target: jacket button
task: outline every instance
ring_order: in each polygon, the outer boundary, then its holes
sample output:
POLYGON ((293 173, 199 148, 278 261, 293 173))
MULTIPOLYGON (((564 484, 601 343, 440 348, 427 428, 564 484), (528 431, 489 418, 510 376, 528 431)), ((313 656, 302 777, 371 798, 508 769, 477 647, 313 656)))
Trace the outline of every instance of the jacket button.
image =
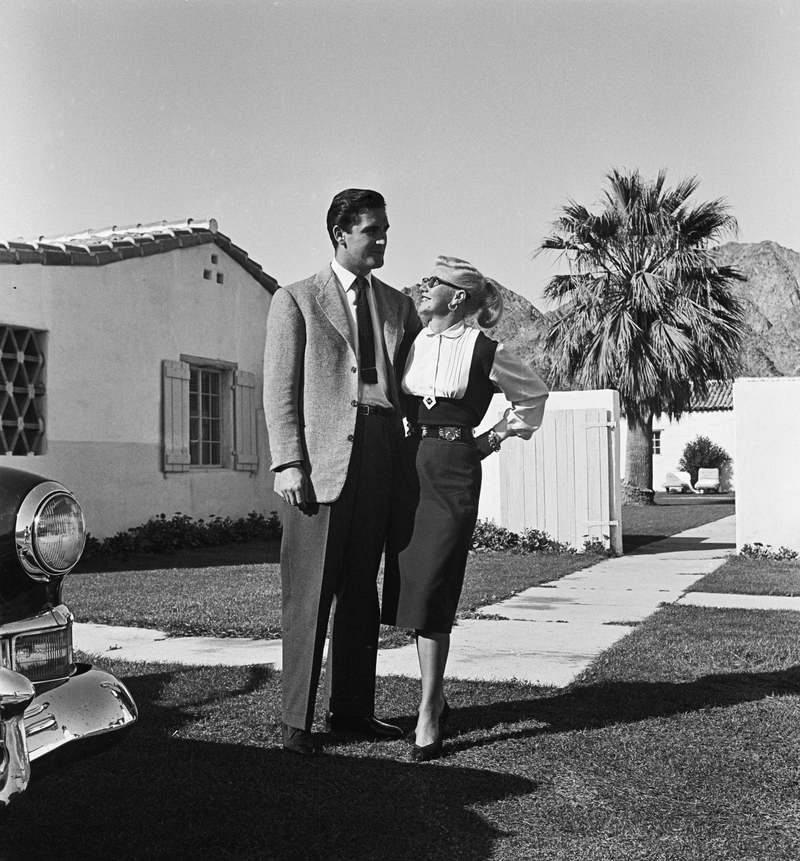
POLYGON ((351 368, 351 372, 354 373, 358 372, 357 371, 357 367, 356 366, 352 366, 351 368))
POLYGON ((357 407, 358 403, 358 401, 354 399, 354 400, 351 401, 351 406, 356 407, 357 407))
POLYGON ((353 441, 354 439, 354 435, 351 434, 347 436, 348 441, 353 441))

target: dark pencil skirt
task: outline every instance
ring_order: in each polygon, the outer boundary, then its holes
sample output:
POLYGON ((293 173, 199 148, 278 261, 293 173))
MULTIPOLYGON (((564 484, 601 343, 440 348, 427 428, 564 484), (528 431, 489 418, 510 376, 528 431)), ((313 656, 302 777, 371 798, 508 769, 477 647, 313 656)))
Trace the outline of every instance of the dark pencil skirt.
POLYGON ((467 558, 477 518, 481 479, 481 467, 478 453, 471 444, 441 440, 406 438, 402 445, 396 487, 394 491, 387 539, 382 618, 384 623, 404 628, 450 633, 454 621, 462 587, 467 558))

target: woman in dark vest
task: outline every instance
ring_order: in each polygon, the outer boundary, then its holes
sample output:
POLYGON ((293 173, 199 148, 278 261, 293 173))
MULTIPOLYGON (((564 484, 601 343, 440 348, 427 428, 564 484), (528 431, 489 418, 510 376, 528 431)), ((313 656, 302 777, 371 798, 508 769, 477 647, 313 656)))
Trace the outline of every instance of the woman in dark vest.
POLYGON ((481 460, 498 449, 505 438, 516 435, 527 440, 541 424, 547 392, 545 384, 525 363, 465 321, 472 318, 484 329, 494 326, 502 315, 503 303, 498 284, 482 275, 474 266, 458 258, 438 257, 432 273, 420 286, 419 314, 428 324, 413 343, 402 378, 409 428, 401 450, 400 469, 387 541, 382 622, 415 631, 422 681, 422 694, 411 757, 415 762, 436 759, 441 755, 443 730, 449 711, 442 687, 450 640, 477 515, 481 481, 481 460), (494 393, 501 390, 512 405, 491 430, 474 438, 473 429, 482 422, 494 393))

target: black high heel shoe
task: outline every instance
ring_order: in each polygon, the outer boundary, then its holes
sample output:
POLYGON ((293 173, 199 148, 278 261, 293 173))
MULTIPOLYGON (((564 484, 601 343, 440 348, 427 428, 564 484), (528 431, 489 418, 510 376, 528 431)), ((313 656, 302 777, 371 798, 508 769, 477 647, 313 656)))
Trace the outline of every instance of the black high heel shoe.
POLYGON ((421 746, 414 744, 410 754, 410 760, 413 762, 426 762, 438 759, 442 756, 443 741, 441 731, 439 737, 433 742, 427 745, 421 746))
MULTIPOLYGON (((445 728, 449 720, 451 711, 450 707, 446 700, 445 701, 439 716, 439 722, 440 734, 444 734, 445 728)), ((410 744, 415 744, 416 740, 416 727, 406 734, 405 741, 410 744)))

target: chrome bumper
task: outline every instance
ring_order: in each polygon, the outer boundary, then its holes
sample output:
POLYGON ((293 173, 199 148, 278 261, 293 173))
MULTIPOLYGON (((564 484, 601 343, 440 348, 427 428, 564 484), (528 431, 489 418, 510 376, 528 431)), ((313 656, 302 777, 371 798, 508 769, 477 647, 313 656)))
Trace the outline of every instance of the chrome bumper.
POLYGON ((126 686, 110 673, 79 664, 76 673, 67 680, 30 698, 23 689, 31 684, 24 677, 7 670, 0 670, 0 712, 3 758, 0 767, 0 806, 6 805, 28 785, 31 764, 88 755, 113 743, 136 722, 138 715, 136 706, 126 686), (16 706, 11 702, 14 694, 18 700, 16 706), (21 704, 26 699, 27 707, 21 704))

